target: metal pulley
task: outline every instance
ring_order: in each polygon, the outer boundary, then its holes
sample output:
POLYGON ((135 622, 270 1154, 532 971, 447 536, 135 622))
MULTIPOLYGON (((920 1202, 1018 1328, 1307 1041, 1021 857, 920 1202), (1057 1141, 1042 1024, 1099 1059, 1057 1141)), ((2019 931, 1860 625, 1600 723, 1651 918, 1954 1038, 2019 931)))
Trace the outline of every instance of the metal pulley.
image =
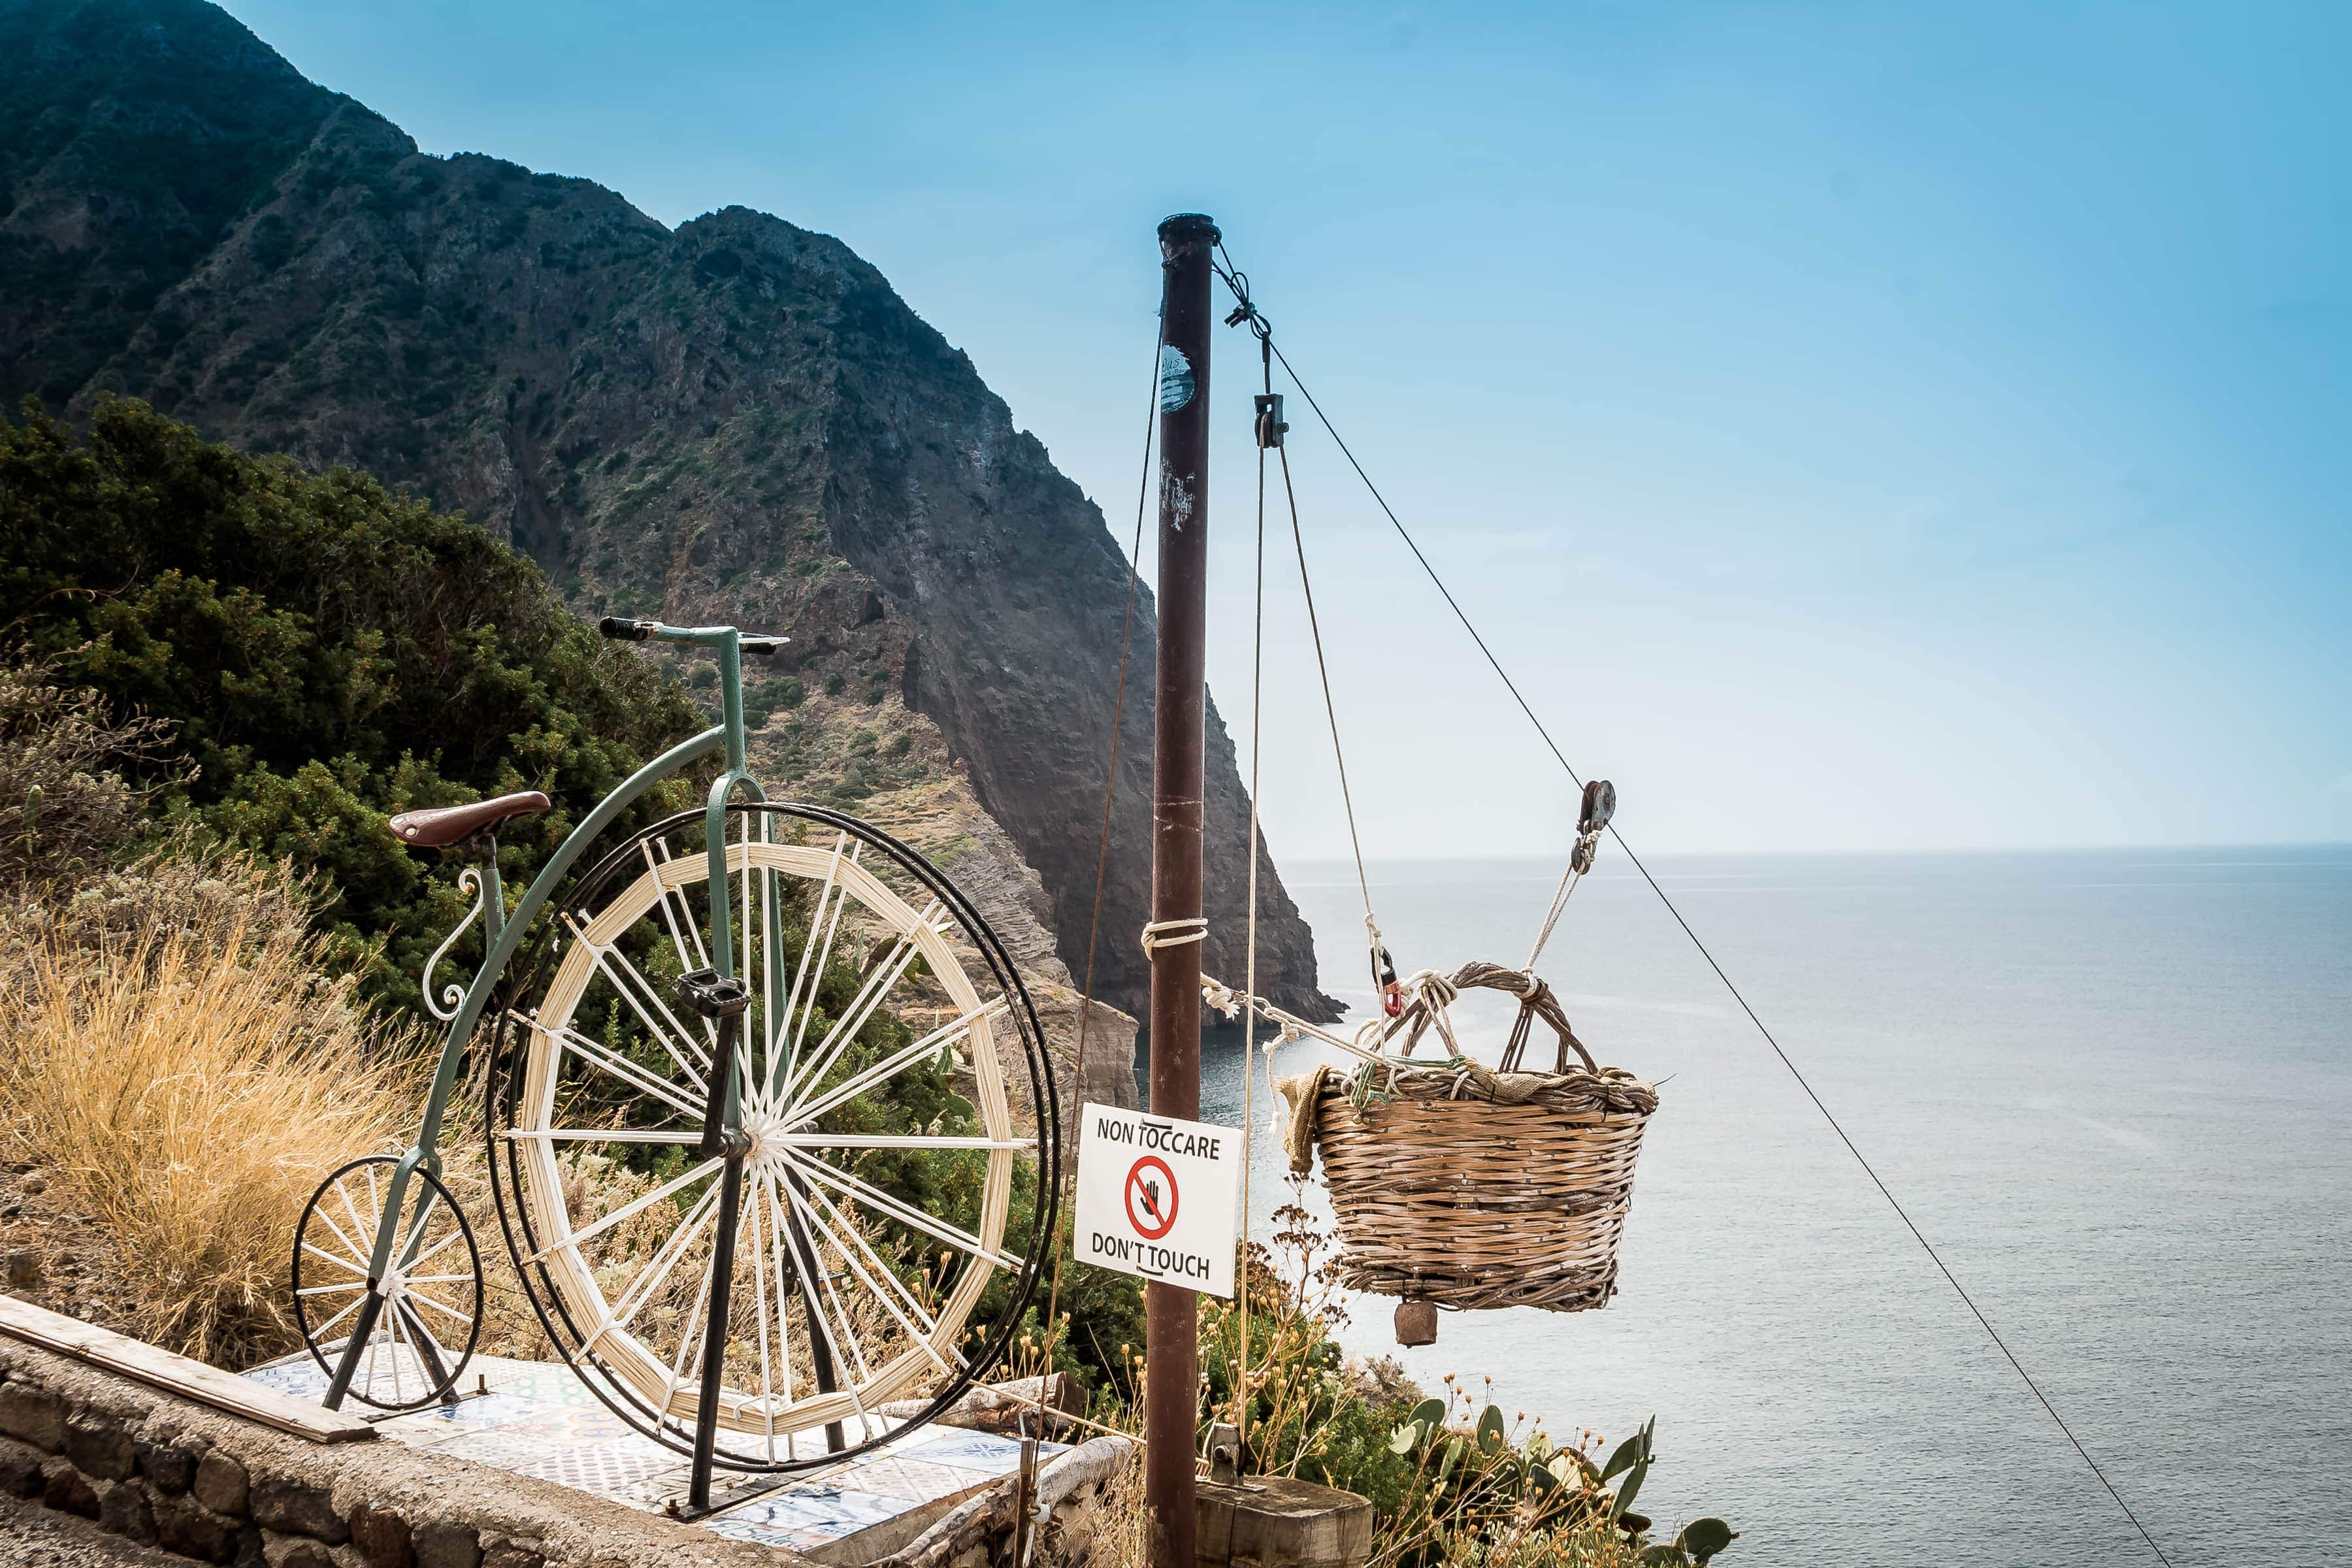
POLYGON ((1579 827, 1580 835, 1596 836, 1608 826, 1616 805, 1616 794, 1612 783, 1604 779, 1595 779, 1586 784, 1583 790, 1579 827))
POLYGON ((1255 424, 1256 445, 1262 448, 1276 448, 1283 446, 1283 437, 1289 427, 1284 420, 1284 396, 1278 394, 1255 395, 1255 424))
POLYGON ((1590 871, 1594 862, 1599 837, 1612 816, 1616 802, 1616 794, 1611 781, 1597 779, 1586 784, 1582 795, 1577 840, 1572 849, 1570 863, 1570 872, 1580 875, 1590 871))

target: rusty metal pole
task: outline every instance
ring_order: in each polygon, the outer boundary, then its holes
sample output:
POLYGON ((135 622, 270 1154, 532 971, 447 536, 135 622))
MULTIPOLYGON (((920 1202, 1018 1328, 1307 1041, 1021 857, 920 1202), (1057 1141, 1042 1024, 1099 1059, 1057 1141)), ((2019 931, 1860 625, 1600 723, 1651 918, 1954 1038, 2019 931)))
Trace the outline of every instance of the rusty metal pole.
MULTIPOLYGON (((1162 345, 1160 387, 1158 632, 1156 673, 1152 919, 1157 923, 1197 921, 1202 913, 1205 604, 1210 343, 1213 328, 1212 249, 1220 233, 1204 215, 1177 215, 1158 229, 1163 257, 1162 345)), ((1146 1284, 1146 1496, 1156 1527, 1160 1568, 1193 1568, 1195 1530, 1196 1294, 1176 1286, 1152 1282, 1146 1284)), ((1149 1014, 1150 1112, 1195 1121, 1200 1111, 1201 942, 1180 941, 1157 947, 1151 961, 1149 1014)))

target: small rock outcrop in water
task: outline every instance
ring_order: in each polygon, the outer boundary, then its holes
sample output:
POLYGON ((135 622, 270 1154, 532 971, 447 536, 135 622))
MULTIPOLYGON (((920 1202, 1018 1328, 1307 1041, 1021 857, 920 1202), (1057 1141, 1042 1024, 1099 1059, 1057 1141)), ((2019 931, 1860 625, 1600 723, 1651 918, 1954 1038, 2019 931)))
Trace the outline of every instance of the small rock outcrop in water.
MULTIPOLYGON (((603 187, 474 154, 436 158, 362 104, 309 82, 230 16, 199 0, 0 0, 0 394, 83 414, 102 392, 127 393, 237 445, 365 468, 468 514, 533 555, 579 611, 734 621, 795 638, 765 686, 761 752, 799 792, 877 816, 957 819, 967 800, 994 829, 920 839, 1003 885, 988 911, 1040 934, 1007 933, 1064 981, 1083 970, 1128 567, 1100 515, 951 346, 840 241, 738 207, 668 229, 603 187)), ((1099 995, 1139 1010, 1145 975, 1135 936, 1149 913, 1149 677, 1130 680, 1096 973, 1099 995)), ((1212 710, 1209 753, 1209 967, 1239 976, 1247 816, 1232 742, 1212 710)), ((1293 1008, 1324 1018, 1309 934, 1268 860, 1261 866, 1263 988, 1293 1008)), ((1148 593, 1139 611, 1134 669, 1150 670, 1155 627, 1148 593)))

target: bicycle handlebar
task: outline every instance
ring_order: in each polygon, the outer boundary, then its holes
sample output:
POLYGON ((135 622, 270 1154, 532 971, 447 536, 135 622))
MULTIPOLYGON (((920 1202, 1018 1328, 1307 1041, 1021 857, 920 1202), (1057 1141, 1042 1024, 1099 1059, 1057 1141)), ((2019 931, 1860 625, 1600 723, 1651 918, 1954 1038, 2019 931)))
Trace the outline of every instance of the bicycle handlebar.
MULTIPOLYGON (((641 642, 662 637, 668 640, 709 644, 733 628, 672 628, 654 620, 604 616, 597 623, 600 635, 611 639, 641 642)), ((765 657, 774 656, 791 640, 786 636, 760 634, 737 634, 738 644, 742 652, 765 657)))

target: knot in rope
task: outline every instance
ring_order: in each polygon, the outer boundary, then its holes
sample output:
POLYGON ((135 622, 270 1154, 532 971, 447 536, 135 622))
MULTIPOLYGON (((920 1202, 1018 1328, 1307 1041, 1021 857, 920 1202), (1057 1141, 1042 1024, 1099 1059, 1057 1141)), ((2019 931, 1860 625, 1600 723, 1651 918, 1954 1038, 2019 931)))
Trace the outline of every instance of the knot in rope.
POLYGON ((1447 1007, 1458 998, 1459 991, 1453 980, 1433 971, 1423 970, 1416 973, 1408 983, 1408 987, 1417 994, 1417 1000, 1420 1004, 1440 1009, 1447 1007))
POLYGON ((1182 946, 1204 942, 1209 923, 1204 916, 1147 922, 1141 930, 1140 944, 1147 958, 1153 958, 1160 948, 1182 946))
POLYGON ((1205 978, 1202 983, 1202 994, 1205 1005, 1221 1013, 1230 1021, 1239 1016, 1245 999, 1230 986, 1205 978))
POLYGON ((1518 996, 1526 1008, 1538 1012, 1552 1010, 1558 1007, 1557 1000, 1548 984, 1529 968, 1512 972, 1521 984, 1507 988, 1518 996))

